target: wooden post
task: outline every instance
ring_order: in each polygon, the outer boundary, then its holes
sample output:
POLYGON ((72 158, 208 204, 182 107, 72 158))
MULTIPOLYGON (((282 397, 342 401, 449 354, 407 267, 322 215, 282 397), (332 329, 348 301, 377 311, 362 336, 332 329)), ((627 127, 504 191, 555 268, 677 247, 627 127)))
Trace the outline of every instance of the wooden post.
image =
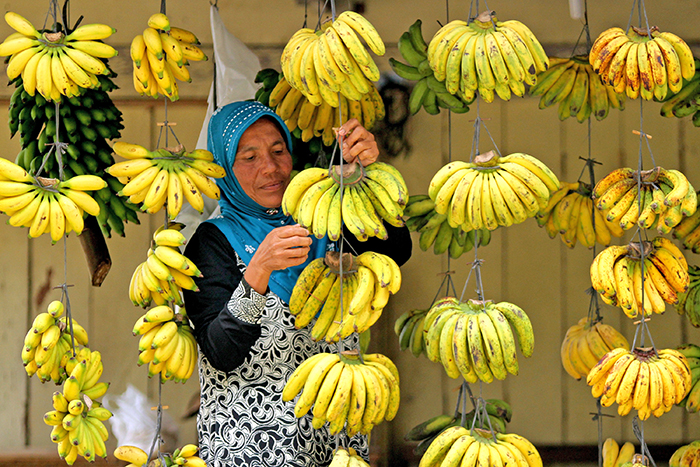
POLYGON ((98 224, 97 219, 93 216, 87 216, 84 222, 84 228, 82 232, 78 237, 81 243, 87 263, 92 285, 96 287, 100 286, 106 277, 111 267, 112 263, 109 251, 103 234, 98 224))

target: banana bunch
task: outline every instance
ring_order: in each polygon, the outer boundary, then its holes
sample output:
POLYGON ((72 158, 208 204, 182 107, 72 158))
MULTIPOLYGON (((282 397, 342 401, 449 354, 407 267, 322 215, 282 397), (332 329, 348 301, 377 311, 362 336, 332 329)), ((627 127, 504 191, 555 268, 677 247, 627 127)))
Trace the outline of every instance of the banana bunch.
POLYGON ((129 467, 134 466, 138 466, 140 467, 148 463, 148 454, 139 447, 128 445, 117 446, 113 454, 115 458, 129 463, 129 467))
MULTIPOLYGON (((57 446, 59 457, 71 466, 80 455, 92 463, 97 456, 105 458, 107 454, 105 442, 108 438, 108 432, 103 422, 111 418, 112 414, 98 402, 86 397, 78 396, 71 398, 64 389, 63 393, 57 391, 53 395, 53 404, 54 410, 47 412, 44 416, 44 421, 47 425, 52 426, 51 439, 57 446)), ((77 374, 84 371, 84 361, 75 366, 71 379, 77 374)))
MULTIPOLYGON (((328 134, 324 139, 324 133, 315 132, 321 136, 314 136, 307 142, 302 141, 302 131, 297 125, 291 132, 292 140, 292 148, 291 148, 294 171, 299 171, 305 168, 312 167, 320 160, 327 160, 324 146, 333 146, 336 141, 334 133, 332 140, 328 134)), ((283 75, 276 70, 271 68, 267 68, 259 71, 255 79, 255 83, 261 83, 261 87, 256 91, 255 100, 269 107, 271 94, 279 82, 283 79, 283 75)), ((380 95, 377 104, 377 113, 375 120, 383 119, 385 113, 383 100, 380 95)), ((316 112, 316 118, 320 117, 318 109, 316 112)))
POLYGON ((405 312, 397 318, 394 324, 394 331, 399 339, 400 350, 403 351, 410 349, 412 354, 417 358, 426 351, 423 338, 423 331, 428 310, 413 309, 405 312))
POLYGON ((168 460, 171 460, 174 465, 190 465, 190 467, 206 467, 206 463, 202 459, 195 455, 198 451, 198 447, 193 444, 188 444, 180 448, 176 449, 168 460))
POLYGON ((135 36, 131 43, 130 54, 133 65, 133 82, 135 90, 140 94, 157 98, 159 94, 175 101, 179 99, 179 89, 176 79, 185 82, 191 82, 190 72, 186 67, 190 61, 204 61, 208 59, 202 50, 198 47, 199 41, 192 32, 182 29, 170 26, 170 21, 164 14, 158 13, 151 16, 148 21, 148 27, 139 35, 135 36))
POLYGON ((587 375, 587 384, 592 387, 591 391, 594 398, 601 398, 601 404, 605 407, 618 403, 618 414, 625 417, 633 408, 637 410, 640 419, 645 420, 652 415, 659 417, 684 399, 691 388, 691 373, 685 355, 674 349, 635 348, 633 351, 620 347, 612 350, 602 357, 587 375))
POLYGON ((635 446, 630 442, 626 442, 621 446, 612 438, 608 438, 603 442, 602 453, 603 462, 602 467, 621 467, 625 464, 632 461, 632 458, 635 453, 635 446))
POLYGON ((303 170, 292 179, 284 194, 281 206, 285 215, 291 215, 301 226, 305 227, 318 238, 327 236, 334 242, 340 238, 343 224, 358 240, 365 241, 371 236, 383 239, 389 238, 383 221, 398 227, 405 225, 401 217, 408 198, 408 190, 402 175, 392 166, 382 162, 376 162, 365 167, 358 163, 344 165, 342 174, 339 166, 334 166, 330 169, 315 167, 303 170), (344 189, 339 188, 342 179, 344 189))
POLYGON ((65 379, 65 360, 72 350, 71 331, 71 325, 76 344, 84 346, 88 344, 88 338, 86 330, 73 319, 68 323, 63 315, 64 307, 61 301, 54 300, 47 306, 47 312, 43 312, 36 316, 24 339, 21 357, 27 373, 30 377, 36 373, 42 383, 52 380, 55 384, 61 384, 65 379))
POLYGON ((667 234, 686 217, 693 215, 697 208, 697 194, 685 176, 680 171, 655 167, 656 168, 640 172, 630 168, 618 168, 598 182, 593 190, 593 197, 596 201, 597 208, 605 213, 608 221, 618 223, 624 231, 638 225, 643 228, 655 228, 661 234, 667 234))
POLYGON ((517 376, 519 370, 515 341, 516 335, 522 354, 526 357, 530 357, 534 349, 534 337, 531 323, 526 313, 513 303, 470 300, 464 303, 453 297, 446 297, 435 302, 425 317, 423 329, 424 344, 427 357, 432 361, 442 363, 447 375, 452 378, 464 377, 467 382, 474 383, 480 380, 489 383, 495 379, 502 380, 510 373, 517 376), (514 334, 511 325, 515 330, 514 334))
POLYGON ((401 272, 395 261, 391 257, 370 251, 354 257, 349 254, 344 254, 342 267, 344 276, 339 275, 340 258, 337 252, 328 252, 325 258, 316 258, 303 270, 292 291, 289 306, 290 311, 295 317, 295 327, 300 329, 306 326, 316 317, 311 333, 312 339, 316 341, 324 339, 328 342, 336 342, 349 336, 354 332, 361 333, 369 329, 380 317, 390 295, 398 292, 401 284, 401 272))
POLYGON ((559 103, 558 112, 561 122, 569 117, 576 117, 577 121, 581 123, 587 120, 592 115, 599 121, 604 119, 608 114, 610 107, 624 111, 625 95, 616 93, 612 86, 604 85, 600 76, 594 72, 587 55, 573 57, 569 59, 550 58, 550 67, 538 75, 537 82, 528 92, 532 95, 541 96, 538 108, 543 109, 559 103))
POLYGON ((678 403, 678 405, 685 408, 689 413, 695 413, 700 411, 700 384, 697 383, 700 381, 700 347, 694 344, 687 344, 677 348, 678 351, 685 356, 691 375, 691 386, 685 398, 678 403))
POLYGON ((209 177, 221 178, 226 175, 225 170, 213 162, 213 154, 207 150, 197 149, 187 153, 181 145, 173 149, 163 148, 151 151, 139 145, 119 141, 114 143, 113 149, 115 153, 128 160, 117 163, 105 169, 106 172, 115 177, 125 185, 118 195, 129 198, 132 204, 141 204, 141 210, 153 214, 161 210, 166 203, 168 216, 171 220, 176 217, 186 199, 199 213, 203 211, 203 194, 213 199, 220 199, 220 190, 209 177))
POLYGON ((604 302, 610 305, 619 306, 627 316, 633 319, 640 315, 649 316, 653 313, 665 313, 666 303, 673 304, 678 303, 678 294, 687 291, 689 286, 689 278, 687 262, 678 248, 669 240, 663 237, 656 237, 651 242, 645 241, 641 243, 635 242, 621 246, 610 246, 597 255, 591 264, 590 273, 593 288, 600 294, 604 302), (644 262, 642 267, 642 252, 644 257, 644 262))
POLYGON ((645 100, 663 100, 669 91, 674 94, 681 90, 682 80, 692 78, 695 72, 695 63, 691 50, 681 38, 670 32, 660 32, 655 26, 648 29, 632 27, 626 32, 617 26, 602 32, 594 42, 589 54, 589 61, 595 71, 601 78, 602 83, 613 87, 615 92, 619 94, 625 92, 630 99, 635 99, 639 96, 645 100))
POLYGON ((393 58, 388 59, 394 72, 403 79, 416 82, 411 91, 408 105, 411 115, 416 114, 422 107, 431 115, 439 114, 441 107, 456 113, 466 113, 469 109, 468 105, 474 100, 475 96, 469 101, 463 100, 460 94, 454 95, 448 92, 444 81, 440 81, 435 78, 428 59, 427 52, 428 46, 423 37, 421 27, 422 23, 420 19, 409 27, 409 30, 403 33, 399 40, 398 45, 399 52, 407 63, 401 62, 393 58))
POLYGON ((673 229, 673 237, 681 241, 684 248, 689 249, 696 253, 700 253, 700 210, 696 210, 692 215, 683 218, 673 229))
POLYGON ((354 448, 350 447, 346 448, 338 447, 333 454, 332 460, 328 467, 369 467, 369 465, 363 458, 358 455, 354 448))
POLYGON ((700 126, 700 104, 700 60, 695 59, 695 75, 687 81, 683 80, 682 88, 675 94, 668 94, 660 110, 660 114, 665 117, 672 118, 672 117, 681 118, 691 115, 694 126, 700 126))
POLYGON ((178 223, 169 223, 168 228, 161 226, 154 232, 152 245, 148 252, 147 260, 137 266, 132 276, 129 287, 129 297, 134 305, 147 308, 152 302, 159 306, 171 301, 180 306, 184 305, 181 293, 181 289, 199 291, 193 277, 202 277, 201 273, 193 263, 179 252, 179 246, 184 245, 185 237, 179 232, 185 225, 178 223))
POLYGON ((678 301, 675 305, 676 311, 680 314, 685 314, 690 322, 695 327, 700 327, 700 297, 698 293, 700 281, 700 268, 694 265, 690 265, 688 268, 689 280, 689 287, 687 291, 678 294, 678 301))
POLYGON ((108 186, 102 178, 92 175, 80 175, 63 181, 31 176, 21 167, 5 159, 0 159, 0 211, 10 216, 8 223, 16 227, 29 227, 29 238, 36 238, 45 233, 50 233, 53 245, 67 233, 74 231, 79 235, 84 227, 83 212, 96 216, 101 211, 98 203, 85 191, 96 191, 108 186))
POLYGON ((107 140, 119 138, 123 128, 122 115, 109 96, 109 92, 117 88, 112 79, 117 75, 110 70, 110 75, 98 75, 99 85, 91 89, 81 88, 81 95, 63 99, 59 111, 60 121, 57 135, 55 103, 48 102, 39 93, 31 97, 24 88, 22 77, 14 81, 16 88, 10 100, 9 126, 12 137, 18 132, 22 149, 17 155, 16 163, 32 174, 38 174, 38 170, 45 159, 44 172, 51 178, 60 179, 59 162, 55 152, 46 158, 56 137, 66 144, 62 160, 64 178, 88 174, 100 176, 107 182, 108 186, 98 191, 95 200, 100 205, 100 212, 96 217, 104 235, 110 237, 113 229, 118 235, 124 236, 124 223, 128 221, 138 224, 137 207, 116 195, 124 186, 117 179, 104 173, 103 168, 114 164, 111 147, 107 140))
POLYGON ((684 445, 677 449, 671 457, 668 463, 669 467, 679 467, 683 466, 694 467, 697 465, 698 459, 700 456, 700 440, 696 440, 686 445, 684 445))
MULTIPOLYGON (((433 417, 413 427, 403 438, 407 441, 418 441, 419 443, 413 451, 416 456, 422 456, 430 445, 439 434, 446 429, 460 425, 462 417, 461 413, 457 412, 454 414, 444 414, 433 417)), ((512 415, 512 410, 509 403, 499 399, 485 399, 486 410, 490 421, 488 421, 477 418, 476 428, 489 429, 489 423, 496 433, 506 433, 506 424, 510 422, 512 415)), ((474 409, 465 415, 465 419, 470 423, 474 418, 476 414, 476 410, 474 409)))
POLYGON ((501 157, 493 151, 474 157, 473 162, 453 161, 441 168, 433 177, 429 186, 428 194, 435 203, 434 212, 446 215, 449 226, 460 227, 466 231, 481 229, 495 230, 498 226, 510 226, 524 221, 546 207, 551 195, 561 187, 559 181, 552 171, 539 160, 527 154, 515 153, 501 157))
POLYGON ((285 385, 282 396, 284 401, 291 401, 301 392, 294 409, 296 417, 302 417, 311 410, 313 417, 312 425, 317 430, 329 422, 330 434, 337 434, 344 427, 349 438, 358 433, 369 434, 373 427, 385 420, 390 421, 396 416, 400 401, 399 374, 394 364, 385 356, 378 354, 364 354, 361 361, 356 350, 339 354, 319 353, 302 362, 293 373, 285 385))
POLYGON ((453 227, 449 224, 446 214, 440 214, 435 211, 435 202, 427 195, 410 195, 403 214, 408 217, 406 225, 410 231, 418 231, 420 234, 419 247, 426 252, 432 245, 434 253, 439 255, 448 251, 450 256, 455 259, 459 258, 463 253, 471 251, 474 245, 485 246, 489 244, 491 237, 491 231, 485 228, 475 230, 465 231, 461 226, 453 227))
POLYGON ((286 79, 282 76, 269 95, 266 104, 273 109, 284 121, 291 133, 298 128, 300 132, 300 139, 304 142, 308 142, 314 137, 321 137, 325 146, 332 146, 336 139, 334 128, 338 127, 350 119, 355 118, 368 130, 373 128, 377 120, 383 119, 385 115, 384 104, 376 87, 370 83, 368 91, 363 93, 355 99, 348 98, 344 95, 339 95, 339 109, 332 106, 325 100, 316 105, 297 89, 292 87, 286 79))
POLYGON ((587 375, 603 356, 615 348, 623 348, 629 351, 629 344, 626 338, 611 326, 598 321, 592 324, 587 316, 580 319, 577 324, 570 327, 567 331, 561 347, 560 353, 563 367, 568 374, 577 380, 587 375))
POLYGON ((313 106, 318 106, 324 101, 336 109, 340 104, 338 93, 351 100, 358 101, 373 88, 372 81, 378 81, 380 77, 379 69, 359 38, 364 40, 371 51, 380 56, 385 53, 384 43, 372 24, 359 14, 349 10, 339 14, 335 21, 324 23, 319 31, 308 28, 302 28, 293 35, 284 48, 281 58, 281 68, 287 82, 309 100, 313 106))
POLYGON ((519 467, 542 467, 542 461, 539 453, 533 444, 525 438, 516 434, 495 433, 495 440, 491 431, 477 428, 470 430, 460 426, 454 426, 441 432, 430 445, 420 460, 419 467, 427 467, 484 466, 513 465, 519 467))
POLYGON ((116 31, 112 27, 102 24, 90 24, 79 26, 67 35, 62 32, 40 32, 25 18, 15 12, 6 12, 5 21, 17 32, 10 35, 0 45, 0 57, 10 56, 6 72, 10 81, 22 77, 24 89, 33 97, 37 91, 47 101, 61 102, 63 96, 70 97, 79 96, 82 88, 94 88, 99 86, 98 75, 108 74, 109 70, 101 59, 115 57, 117 53, 116 49, 100 41, 111 36, 116 31))
POLYGON ((188 380, 196 368, 198 355, 197 345, 183 308, 176 314, 170 306, 160 305, 149 310, 137 320, 132 331, 133 335, 140 335, 138 365, 148 364, 149 378, 159 373, 161 374, 161 382, 172 380, 176 382, 184 382, 188 380))
POLYGON ((525 84, 532 85, 537 83, 537 73, 545 71, 549 65, 549 60, 541 45, 532 32, 522 23, 516 20, 498 21, 493 11, 485 11, 470 22, 455 20, 445 25, 434 36, 427 47, 427 56, 435 77, 439 81, 444 81, 446 89, 450 94, 456 94, 466 102, 472 102, 477 92, 486 103, 493 102, 496 95, 503 100, 510 100, 512 95, 522 97, 525 92, 525 84))
POLYGON ((607 220, 606 216, 596 207, 591 198, 591 189, 590 185, 580 182, 571 183, 561 182, 560 189, 553 193, 546 207, 538 212, 535 217, 539 226, 544 227, 551 239, 560 234, 563 242, 570 248, 574 247, 577 241, 588 248, 593 248, 596 242, 604 246, 609 246, 613 237, 621 237, 624 233, 619 224, 607 220))

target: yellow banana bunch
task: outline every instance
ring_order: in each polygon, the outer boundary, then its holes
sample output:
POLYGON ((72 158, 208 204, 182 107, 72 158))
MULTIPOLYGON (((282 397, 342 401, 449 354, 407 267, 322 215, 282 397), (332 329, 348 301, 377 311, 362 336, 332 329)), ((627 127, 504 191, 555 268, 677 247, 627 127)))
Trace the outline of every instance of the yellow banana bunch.
POLYGON ((569 375, 578 380, 587 375, 595 364, 607 353, 616 348, 623 348, 629 351, 629 344, 625 337, 612 327, 599 321, 592 323, 584 316, 577 323, 568 329, 562 344, 560 353, 563 367, 569 375))
POLYGON ((688 413, 695 413, 700 411, 700 347, 694 344, 687 344, 677 348, 678 351, 685 356, 691 375, 691 386, 688 393, 685 398, 678 403, 678 405, 685 408, 688 413))
POLYGON ((54 244, 67 233, 74 231, 79 235, 84 228, 83 212, 96 216, 100 211, 99 204, 85 191, 95 191, 104 188, 107 184, 102 178, 92 175, 81 175, 62 181, 54 179, 32 176, 19 166, 5 159, 0 159, 0 211, 10 216, 8 223, 16 227, 29 227, 29 238, 36 238, 45 233, 49 233, 54 244))
POLYGON ((635 453, 635 446, 630 442, 626 442, 621 446, 612 438, 608 438, 603 442, 602 453, 603 462, 602 467, 620 467, 630 462, 630 464, 635 453))
POLYGON ((119 460, 131 463, 128 465, 138 466, 142 466, 148 463, 148 454, 140 448, 138 447, 127 445, 123 445, 117 447, 113 453, 114 457, 119 460))
POLYGON ((183 383, 188 380, 196 368, 198 355, 197 345, 186 315, 182 307, 177 314, 168 305, 160 305, 149 310, 137 320, 132 331, 133 335, 140 335, 138 365, 148 364, 148 374, 149 378, 160 373, 162 382, 170 380, 183 383))
POLYGON ((174 464, 179 465, 183 465, 188 464, 192 467, 205 467, 206 463, 202 459, 195 455, 198 451, 198 447, 193 444, 188 444, 180 448, 176 449, 172 454, 171 459, 174 464))
POLYGON ((202 277, 201 273, 193 262, 179 252, 179 246, 184 245, 185 237, 179 232, 185 225, 178 223, 170 223, 167 229, 162 226, 154 232, 152 245, 148 252, 147 260, 137 266, 132 276, 129 287, 129 297, 134 305, 147 308, 152 302, 159 306, 172 302, 180 307, 184 304, 181 294, 182 289, 199 291, 193 277, 202 277))
POLYGON ((104 170, 126 186, 117 194, 127 197, 134 204, 141 204, 141 210, 153 214, 167 205, 168 218, 174 219, 180 211, 186 199, 196 211, 202 212, 204 207, 202 195, 219 200, 220 190, 210 178, 223 178, 226 174, 225 169, 214 163, 212 153, 201 148, 187 153, 181 145, 175 148, 162 148, 151 152, 142 146, 119 141, 113 145, 113 152, 129 160, 116 163, 104 170))
POLYGON ((306 143, 313 137, 321 136, 326 147, 331 145, 336 141, 335 129, 350 119, 355 118, 370 131, 377 121, 382 120, 385 115, 384 103, 375 86, 370 83, 366 92, 361 93, 360 97, 349 98, 344 95, 339 96, 339 104, 334 107, 325 100, 318 104, 314 103, 298 89, 292 87, 285 78, 281 77, 277 84, 270 93, 268 105, 282 118, 291 132, 298 128, 301 130, 301 139, 306 143))
POLYGON ((687 291, 678 294, 678 301, 675 305, 676 310, 680 315, 685 314, 691 324, 695 327, 700 327, 700 297, 698 293, 700 282, 700 267, 693 265, 688 266, 689 282, 689 287, 687 291))
POLYGON ((432 246, 435 254, 442 254, 446 252, 454 259, 458 258, 464 253, 472 250, 474 245, 485 246, 490 243, 491 231, 485 228, 477 230, 465 231, 462 226, 452 227, 447 219, 447 214, 440 214, 435 211, 435 202, 427 195, 410 195, 403 215, 410 217, 405 221, 409 231, 418 231, 420 235, 419 246, 425 252, 432 246))
POLYGON ((611 243, 612 237, 621 237, 624 233, 623 229, 616 223, 607 220, 606 216, 596 207, 591 197, 591 186, 581 182, 570 183, 562 182, 560 189, 553 193, 546 207, 537 213, 536 218, 538 225, 545 228, 550 238, 555 238, 559 233, 563 242, 570 248, 574 247, 577 241, 588 248, 593 248, 596 242, 606 247, 611 243))
POLYGON ((496 433, 494 438, 490 430, 475 428, 470 430, 461 426, 453 426, 442 431, 432 442, 420 460, 419 467, 457 466, 461 465, 472 466, 477 465, 482 466, 515 465, 523 467, 542 467, 542 461, 539 453, 534 445, 528 439, 516 434, 511 434, 496 433))
POLYGON ((197 45, 201 43, 194 34, 186 30, 170 26, 170 21, 165 15, 158 13, 149 17, 148 26, 141 34, 134 37, 130 47, 130 54, 133 65, 133 82, 135 90, 142 95, 146 95, 156 98, 160 95, 167 97, 172 101, 179 100, 179 88, 176 80, 187 82, 191 82, 190 71, 186 68, 190 61, 205 61, 209 59, 197 45))
POLYGON ((537 84, 530 88, 530 94, 541 96, 539 104, 540 110, 559 103, 558 111, 559 117, 562 121, 569 117, 575 117, 581 123, 585 121, 592 115, 599 121, 604 119, 608 114, 610 108, 624 110, 625 94, 615 92, 612 86, 603 84, 600 76, 594 72, 587 55, 573 57, 569 59, 550 58, 550 67, 537 76, 537 84))
MULTIPOLYGON (((683 218, 678 224, 673 227, 673 237, 681 241, 684 248, 692 250, 695 253, 700 253, 700 210, 696 210, 692 215, 683 218)), ((690 198, 693 195, 689 195, 690 198)))
POLYGON ((623 246, 610 246, 596 256, 590 268, 591 281, 594 289, 601 294, 603 301, 614 306, 619 306, 628 317, 635 318, 640 315, 648 316, 654 313, 664 313, 666 304, 678 304, 678 294, 687 291, 689 284, 688 266, 683 254, 671 241, 663 237, 656 237, 650 242, 646 241, 641 243, 633 242, 623 246), (644 263, 640 260, 644 252, 644 263))
POLYGON ((373 86, 371 81, 378 81, 380 77, 379 69, 360 39, 364 40, 371 51, 378 55, 383 55, 385 51, 384 43, 374 27, 360 14, 350 11, 346 11, 337 16, 336 21, 324 23, 319 31, 303 27, 292 36, 283 50, 281 58, 281 68, 287 82, 309 100, 312 105, 318 106, 324 101, 336 109, 340 104, 338 92, 349 100, 360 101, 362 96, 370 91, 373 86))
POLYGON ((556 176, 547 166, 537 159, 527 154, 515 153, 500 158, 493 150, 474 157, 473 162, 453 161, 441 168, 433 177, 430 183, 428 194, 435 203, 435 211, 439 214, 446 214, 449 225, 453 227, 461 226, 464 231, 480 229, 494 230, 500 226, 508 226, 522 222, 546 207, 551 195, 561 187, 556 176))
POLYGON ((452 378, 464 377, 467 382, 473 383, 479 380, 489 383, 495 379, 502 380, 510 373, 517 376, 519 369, 516 351, 516 337, 522 353, 525 357, 530 357, 534 350, 534 337, 532 325, 526 313, 519 307, 511 303, 472 300, 461 302, 453 297, 446 297, 435 302, 425 317, 422 333, 427 357, 432 361, 441 362, 448 376, 452 378))
POLYGON ((91 352, 88 348, 82 348, 74 357, 71 352, 66 352, 64 368, 68 378, 63 382, 63 391, 53 392, 53 410, 44 414, 44 422, 52 427, 51 440, 56 443, 59 456, 71 466, 79 455, 91 462, 95 460, 95 456, 106 457, 105 441, 109 438, 107 430, 103 423, 113 415, 96 400, 104 395, 109 385, 103 382, 98 382, 103 370, 100 352, 95 351, 91 352))
POLYGON ((640 96, 645 100, 663 100, 670 91, 673 95, 681 90, 683 79, 690 80, 695 74, 695 62, 690 48, 680 37, 668 32, 659 32, 657 27, 653 26, 649 30, 642 28, 632 27, 626 32, 618 27, 613 27, 600 34, 593 44, 589 56, 589 62, 604 84, 612 86, 617 94, 625 93, 632 100, 640 96))
POLYGON ((335 450, 329 467, 369 467, 369 464, 361 457, 357 453, 354 448, 350 447, 346 448, 340 447, 335 450))
POLYGON ((645 420, 652 415, 659 417, 685 398, 691 387, 691 373, 685 355, 674 349, 635 348, 631 351, 620 347, 605 354, 587 375, 587 384, 592 387, 591 391, 594 398, 601 398, 601 404, 605 407, 618 403, 618 415, 625 416, 633 409, 637 410, 640 419, 645 420))
POLYGON ((435 77, 439 81, 445 81, 446 90, 451 94, 457 94, 464 102, 472 102, 477 92, 485 102, 492 102, 496 95, 504 100, 509 100, 512 95, 522 97, 525 92, 525 83, 531 86, 537 83, 537 73, 545 71, 549 65, 549 60, 538 40, 526 25, 516 20, 498 21, 493 11, 485 11, 470 22, 455 20, 445 25, 434 35, 427 48, 427 56, 435 77))
MULTIPOLYGON (((51 435, 52 441, 57 444, 58 453, 60 458, 66 461, 67 465, 72 465, 79 455, 90 462, 94 462, 97 456, 107 458, 105 442, 108 438, 108 432, 103 422, 113 416, 109 411, 100 406, 98 402, 91 402, 92 408, 88 409, 88 403, 76 399, 68 404, 65 411, 54 410, 46 413, 44 417, 45 423, 53 427, 51 435), (78 412, 78 408, 82 408, 83 412, 78 412)), ((56 394, 62 394, 58 391, 54 396, 54 406, 56 406, 56 394)))
POLYGON ((295 326, 299 329, 308 325, 316 317, 311 333, 312 338, 317 341, 324 338, 328 342, 336 342, 349 336, 354 332, 361 333, 370 328, 379 318, 390 296, 400 290, 401 280, 401 272, 395 261, 388 256, 373 252, 365 252, 355 257, 349 254, 344 254, 342 280, 339 274, 340 261, 338 252, 328 252, 326 257, 313 260, 302 272, 292 292, 289 305, 290 311, 295 317, 295 326))
POLYGON ((295 417, 301 417, 311 411, 313 415, 312 426, 318 430, 328 422, 330 434, 337 434, 344 426, 349 437, 358 433, 369 434, 373 427, 385 420, 390 421, 396 416, 400 401, 399 374, 393 362, 381 354, 365 354, 361 361, 358 351, 347 351, 340 354, 321 353, 313 356, 301 363, 292 374, 284 387, 282 397, 283 401, 290 401, 300 394, 295 406, 295 417))
POLYGON ((60 101, 62 96, 72 97, 82 95, 81 89, 99 87, 98 75, 105 75, 110 73, 103 59, 107 59, 117 55, 116 49, 100 41, 111 36, 116 31, 109 26, 102 24, 88 24, 80 26, 67 35, 62 32, 38 32, 31 22, 14 12, 6 12, 5 21, 16 31, 0 44, 0 57, 10 56, 6 72, 11 81, 22 75, 24 89, 33 97, 37 91, 48 101, 60 101))
POLYGON ((697 211, 697 194, 685 176, 678 170, 656 167, 652 169, 640 172, 630 168, 618 168, 599 181, 593 189, 593 195, 597 208, 602 211, 609 222, 616 223, 624 230, 628 230, 637 225, 643 228, 654 228, 661 234, 667 234, 685 218, 691 216, 697 211))
POLYGON ((668 462, 669 467, 695 466, 700 455, 700 440, 697 440, 682 446, 675 451, 668 462))
MULTIPOLYGON (((71 331, 70 326, 63 315, 64 309, 62 302, 55 300, 48 305, 47 310, 36 316, 24 339, 21 357, 27 373, 30 377, 36 373, 42 382, 52 381, 57 384, 62 383, 66 377, 65 370, 66 361, 72 348, 71 331)), ((72 326, 75 344, 84 346, 88 344, 87 331, 73 319, 72 326)))
POLYGON ((342 175, 339 166, 334 166, 330 169, 315 167, 303 170, 293 177, 284 194, 281 207, 286 215, 292 215, 297 222, 308 229, 318 238, 328 237, 335 242, 340 238, 343 225, 361 241, 365 241, 370 237, 388 238, 383 221, 398 227, 405 225, 401 217, 408 198, 408 191, 403 176, 392 166, 382 162, 376 162, 365 167, 358 164, 346 164, 342 175), (344 189, 339 188, 342 179, 344 189))

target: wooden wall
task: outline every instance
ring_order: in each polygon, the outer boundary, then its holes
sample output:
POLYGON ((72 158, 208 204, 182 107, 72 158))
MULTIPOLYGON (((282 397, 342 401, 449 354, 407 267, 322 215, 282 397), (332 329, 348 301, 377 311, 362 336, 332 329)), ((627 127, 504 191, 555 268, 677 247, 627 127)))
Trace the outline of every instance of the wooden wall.
MULTIPOLYGON (((550 240, 532 219, 522 224, 495 231, 490 245, 479 250, 486 298, 517 303, 530 315, 536 334, 536 351, 530 359, 520 357, 521 375, 487 385, 473 385, 474 393, 507 399, 516 412, 509 429, 543 445, 591 444, 597 442, 597 427, 590 417, 596 406, 587 386, 570 378, 560 366, 559 348, 566 329, 587 313, 589 297, 583 292, 590 286, 588 271, 593 253, 579 246, 570 251, 559 239, 550 240)), ((63 245, 51 246, 47 236, 29 241, 24 230, 1 224, 0 237, 0 354, 5 356, 0 365, 0 432, 6 448, 54 449, 40 416, 50 408, 51 393, 57 389, 26 377, 18 355, 28 324, 59 292, 50 289, 63 281, 63 245), (42 292, 48 291, 40 306, 35 303, 42 292)), ((136 367, 136 340, 129 332, 140 313, 127 298, 128 281, 136 265, 144 259, 151 232, 160 224, 161 217, 141 215, 141 226, 128 225, 125 238, 108 239, 114 265, 102 288, 90 288, 80 244, 74 237, 68 239, 67 273, 74 316, 89 332, 92 348, 102 351, 105 369, 104 380, 112 382, 110 393, 121 394, 129 383, 156 398, 157 382, 147 380, 145 368, 136 367)), ((403 269, 404 285, 373 330, 372 349, 390 355, 402 372, 402 404, 396 420, 377 429, 378 449, 383 455, 403 449, 402 436, 409 428, 431 416, 453 410, 460 381, 448 379, 440 365, 399 352, 392 321, 407 309, 428 307, 448 266, 447 259, 420 251, 416 236, 413 257, 403 269)), ((545 161, 563 181, 577 180, 589 147, 587 127, 570 119, 560 124, 554 109, 537 110, 537 99, 526 98, 480 106, 479 112, 502 153, 525 152, 545 161)), ((128 45, 132 36, 142 30, 149 14, 156 11, 161 2, 99 2, 72 0, 72 16, 85 15, 85 22, 110 22, 119 32, 108 41, 122 52, 112 63, 120 76, 114 97, 126 120, 123 140, 156 147, 156 122, 163 120, 162 102, 138 97, 131 87, 128 45)), ((392 161, 403 173, 412 193, 426 193, 431 176, 449 160, 449 145, 453 159, 469 159, 477 105, 467 115, 431 117, 422 112, 408 121, 412 154, 392 161)), ((219 1, 220 11, 230 31, 258 53, 264 66, 275 66, 283 44, 303 20, 304 6, 292 0, 269 0, 263 9, 258 1, 219 1), (271 18, 269 11, 284 12, 271 18)), ((658 104, 644 103, 644 130, 653 136, 650 145, 657 164, 682 170, 696 186, 700 184, 700 132, 688 120, 660 118, 658 104)), ((607 120, 591 122, 591 155, 604 164, 596 169, 598 179, 618 166, 636 166, 640 140, 631 131, 640 128, 640 101, 634 101, 623 112, 612 110, 607 120)), ((490 5, 505 19, 517 18, 529 25, 550 51, 569 51, 579 33, 580 23, 570 20, 565 0, 554 2, 504 2, 490 5)), ((389 44, 387 55, 378 62, 383 71, 388 71, 386 57, 399 57, 394 41, 417 18, 422 18, 428 39, 445 17, 445 2, 368 0, 366 14, 389 44)), ((182 87, 182 101, 168 106, 170 121, 177 121, 176 133, 189 149, 195 146, 205 111, 212 62, 191 65, 196 81, 182 87)), ((700 15, 696 2, 647 2, 650 21, 697 44, 700 34, 695 26, 700 15)), ((677 408, 662 417, 645 422, 645 434, 650 443, 678 443, 700 437, 698 419, 677 408)), ((653 317, 650 327, 657 347, 673 347, 685 342, 700 342, 700 333, 670 307, 665 315, 653 317)), ((196 31, 210 53, 208 1, 187 2, 171 0, 167 6, 172 22, 196 31)), ((198 390, 196 377, 183 385, 168 383, 163 387, 163 400, 180 425, 182 443, 196 440, 194 422, 179 420, 186 404, 198 390)), ((590 2, 592 36, 611 25, 627 25, 630 2, 590 2)), ((3 6, 41 24, 45 15, 45 2, 5 1, 3 6)), ((633 441, 630 417, 605 418, 603 435, 633 441)), ((458 293, 462 291, 473 256, 471 252, 449 263, 458 293)), ((632 340, 634 327, 619 309, 604 306, 604 318, 632 340)), ((3 143, 2 157, 14 160, 19 142, 9 139, 5 113, 0 113, 0 139, 3 143)), ((469 2, 452 2, 450 15, 465 17, 469 2)), ((481 153, 493 148, 487 136, 482 132, 481 153)), ((0 107, 6 107, 9 90, 0 89, 0 107)), ((475 297, 473 278, 466 288, 465 298, 475 297)), ((643 150, 645 168, 652 165, 646 146, 643 150)), ((5 24, 0 25, 0 38, 11 32, 5 24)), ((698 264, 690 252, 689 263, 698 264)), ((616 416, 614 407, 604 411, 616 416)))

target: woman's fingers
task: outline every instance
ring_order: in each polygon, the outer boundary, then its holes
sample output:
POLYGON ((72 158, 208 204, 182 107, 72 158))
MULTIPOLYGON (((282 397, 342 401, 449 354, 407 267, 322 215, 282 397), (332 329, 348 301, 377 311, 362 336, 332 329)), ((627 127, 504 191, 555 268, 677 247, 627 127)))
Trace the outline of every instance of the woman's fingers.
POLYGON ((342 142, 342 152, 344 159, 348 162, 353 162, 359 160, 364 167, 376 161, 379 155, 379 151, 373 134, 366 129, 355 119, 350 119, 338 129, 338 136, 342 142))

